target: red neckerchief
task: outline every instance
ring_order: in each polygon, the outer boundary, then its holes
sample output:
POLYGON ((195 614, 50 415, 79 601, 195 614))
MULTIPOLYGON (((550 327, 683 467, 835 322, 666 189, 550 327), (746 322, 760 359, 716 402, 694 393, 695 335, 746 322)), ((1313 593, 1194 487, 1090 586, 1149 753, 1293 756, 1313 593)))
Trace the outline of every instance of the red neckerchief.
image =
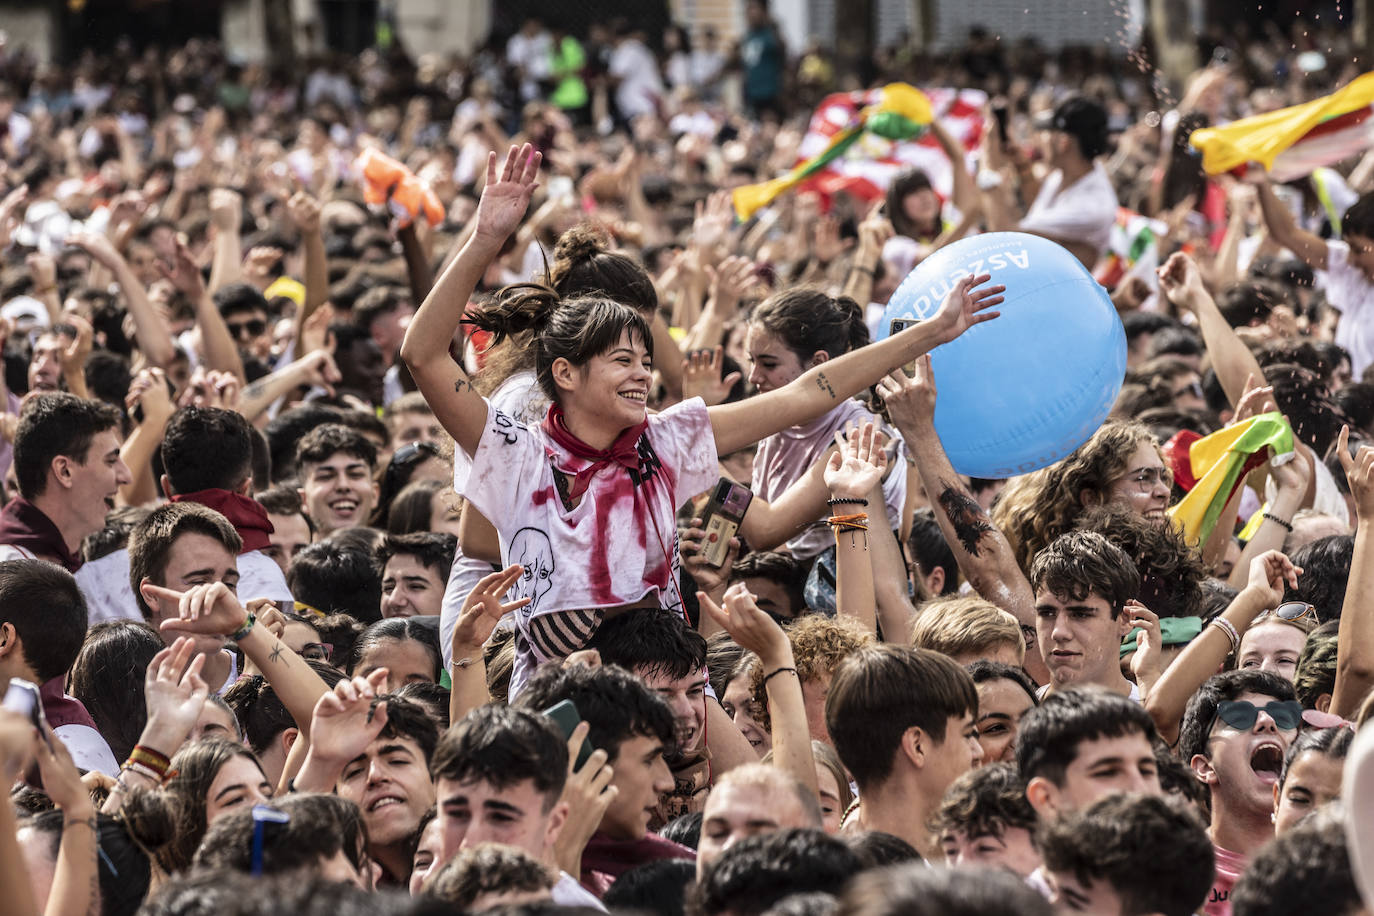
POLYGON ((214 488, 185 494, 179 494, 171 497, 172 502, 193 502, 204 506, 220 513, 232 524, 242 539, 242 552, 265 549, 270 546, 270 534, 275 531, 265 509, 256 501, 246 496, 223 489, 214 488))
POLYGON ((60 531, 52 520, 36 506, 21 497, 15 497, 0 512, 0 544, 16 546, 27 550, 39 558, 52 560, 74 574, 83 564, 80 556, 69 549, 60 531))
POLYGON ((585 493, 594 475, 603 468, 615 463, 632 471, 638 470, 640 462, 636 444, 647 428, 647 418, 638 424, 623 431, 609 449, 601 450, 591 448, 567 429, 562 409, 555 403, 549 409, 542 423, 543 430, 553 441, 574 457, 590 462, 585 468, 574 473, 569 498, 575 501, 585 493))

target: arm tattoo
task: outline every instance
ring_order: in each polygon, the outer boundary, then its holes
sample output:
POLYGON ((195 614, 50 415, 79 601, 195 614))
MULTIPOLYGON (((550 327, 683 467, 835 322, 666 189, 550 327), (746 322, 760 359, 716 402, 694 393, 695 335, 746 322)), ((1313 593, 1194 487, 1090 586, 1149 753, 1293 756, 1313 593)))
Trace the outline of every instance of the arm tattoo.
POLYGON ((454 389, 456 393, 460 393, 466 389, 475 391, 473 384, 468 378, 458 378, 454 384, 454 389))
POLYGON ((266 387, 261 380, 247 386, 243 391, 242 397, 254 399, 261 397, 265 392, 266 387))
POLYGON ((982 509, 977 502, 961 489, 941 478, 941 490, 938 501, 963 549, 972 556, 976 557, 980 555, 979 546, 984 535, 992 531, 993 527, 982 509))
POLYGON ((278 662, 282 655, 285 645, 278 641, 272 650, 269 656, 269 662, 274 664, 278 662))
POLYGON ((818 373, 816 380, 817 386, 828 395, 833 400, 836 396, 833 387, 823 373, 818 373))

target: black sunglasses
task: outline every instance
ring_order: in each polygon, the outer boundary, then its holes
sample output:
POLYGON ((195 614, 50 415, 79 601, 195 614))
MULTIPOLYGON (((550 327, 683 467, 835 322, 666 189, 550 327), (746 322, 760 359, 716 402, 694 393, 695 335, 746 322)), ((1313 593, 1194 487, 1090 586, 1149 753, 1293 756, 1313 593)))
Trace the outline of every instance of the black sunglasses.
POLYGON ((1280 701, 1274 700, 1262 707, 1258 707, 1250 701, 1238 700, 1236 701, 1223 701, 1218 704, 1216 717, 1232 728, 1244 731, 1253 727, 1258 718, 1258 714, 1261 709, 1271 717, 1278 728, 1285 731, 1297 729, 1302 720, 1303 707, 1297 700, 1280 701))
POLYGON ((226 322, 228 329, 233 337, 242 337, 246 331, 249 336, 255 337, 263 334, 266 330, 266 321, 254 319, 246 322, 226 322))

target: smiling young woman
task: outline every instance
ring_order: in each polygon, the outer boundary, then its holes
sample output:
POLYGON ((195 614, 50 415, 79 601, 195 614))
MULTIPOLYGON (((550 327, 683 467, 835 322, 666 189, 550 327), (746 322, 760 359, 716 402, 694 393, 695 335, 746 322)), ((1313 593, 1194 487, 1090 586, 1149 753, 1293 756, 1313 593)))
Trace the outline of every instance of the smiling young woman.
POLYGON ((497 338, 531 332, 536 379, 552 405, 539 426, 519 424, 482 398, 448 351, 463 315, 452 304, 468 302, 479 279, 522 218, 536 184, 540 158, 528 145, 510 149, 500 173, 493 153, 472 234, 431 291, 409 327, 401 352, 420 390, 459 447, 455 460, 455 488, 496 527, 504 560, 525 567, 514 591, 532 601, 517 617, 519 655, 510 693, 515 696, 535 663, 579 650, 609 611, 648 606, 682 612, 677 587, 676 508, 717 481, 717 455, 728 454, 786 428, 814 420, 873 383, 887 371, 995 316, 1002 287, 984 285, 991 277, 970 277, 958 283, 932 318, 886 340, 811 367, 784 385, 744 401, 709 408, 695 398, 649 416, 646 407, 655 351, 652 330, 621 289, 566 300, 548 287, 526 283, 501 292, 493 305, 471 311, 466 320, 497 338))

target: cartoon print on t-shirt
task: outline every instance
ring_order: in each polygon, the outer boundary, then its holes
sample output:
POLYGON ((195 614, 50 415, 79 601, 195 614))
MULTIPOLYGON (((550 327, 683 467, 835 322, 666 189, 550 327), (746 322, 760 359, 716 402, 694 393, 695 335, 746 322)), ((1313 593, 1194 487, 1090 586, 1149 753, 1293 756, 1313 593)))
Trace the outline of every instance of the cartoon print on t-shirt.
POLYGON ((555 562, 550 539, 544 531, 531 527, 518 529, 511 540, 509 550, 509 563, 522 565, 524 574, 516 581, 511 590, 514 600, 530 597, 531 603, 520 612, 527 619, 537 611, 540 600, 551 588, 551 579, 555 569, 555 562))

